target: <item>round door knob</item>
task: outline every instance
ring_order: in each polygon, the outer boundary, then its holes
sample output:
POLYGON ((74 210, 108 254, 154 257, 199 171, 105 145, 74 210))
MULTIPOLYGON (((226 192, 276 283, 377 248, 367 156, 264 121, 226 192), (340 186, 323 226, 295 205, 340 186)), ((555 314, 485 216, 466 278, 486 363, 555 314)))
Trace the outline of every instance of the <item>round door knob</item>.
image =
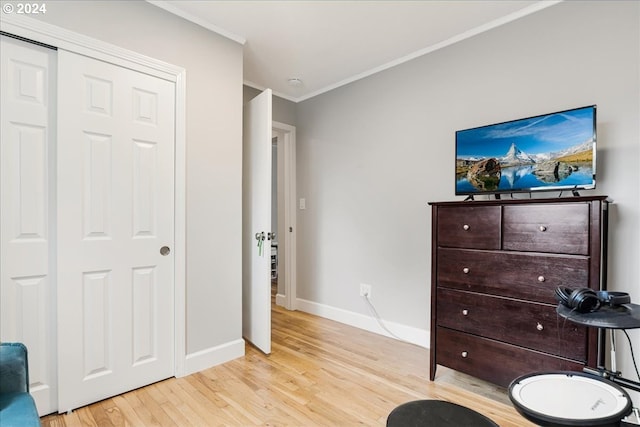
POLYGON ((466 316, 468 315, 468 311, 467 309, 463 309, 462 311, 462 315, 466 316))
POLYGON ((541 276, 537 276, 539 277, 537 278, 539 282, 544 282, 546 280, 544 276, 540 275, 541 276))
POLYGON ((541 232, 545 232, 547 229, 547 227, 542 225, 540 227, 539 225, 539 229, 541 232))
POLYGON ((538 322, 536 326, 536 328, 538 331, 542 331, 544 328, 542 324, 538 322))
POLYGON ((462 228, 464 229, 462 230, 466 230, 465 231, 470 229, 470 226, 468 224, 464 224, 462 228))
POLYGON ((468 353, 467 351, 463 351, 461 354, 461 355, 463 358, 467 358, 468 357, 468 353))
POLYGON ((160 254, 163 256, 167 256, 170 252, 171 251, 169 247, 168 246, 164 246, 160 248, 160 254))
POLYGON ((463 271, 464 274, 468 274, 470 271, 471 270, 467 267, 464 267, 462 271, 463 271))

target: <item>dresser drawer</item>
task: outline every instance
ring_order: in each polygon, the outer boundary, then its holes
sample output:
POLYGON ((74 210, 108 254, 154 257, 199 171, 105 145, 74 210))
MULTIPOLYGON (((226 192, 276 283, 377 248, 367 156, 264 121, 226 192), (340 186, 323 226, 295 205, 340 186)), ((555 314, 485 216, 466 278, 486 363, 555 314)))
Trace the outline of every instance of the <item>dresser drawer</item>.
POLYGON ((490 338, 576 360, 586 362, 587 329, 559 317, 556 312, 556 305, 533 303, 510 299, 455 290, 439 289, 437 293, 437 303, 438 325, 490 338))
POLYGON ((455 331, 442 327, 437 327, 435 348, 437 364, 454 369, 502 386, 507 387, 513 379, 529 373, 559 370, 581 371, 583 364, 544 353, 461 332, 455 331))
POLYGON ((546 205, 510 206, 505 206, 503 212, 503 249, 508 250, 589 255, 589 205, 585 203, 577 204, 557 204, 551 209, 546 205))
POLYGON ((561 286, 572 288, 589 286, 589 258, 581 256, 537 255, 522 253, 512 253, 445 248, 441 248, 437 255, 437 288, 444 287, 470 291, 478 293, 485 293, 552 304, 558 304, 554 293, 556 287, 561 286))
POLYGON ((460 247, 482 249, 500 249, 500 212, 501 208, 497 206, 466 206, 464 207, 441 207, 437 212, 437 232, 438 236, 437 245, 444 247, 460 247))

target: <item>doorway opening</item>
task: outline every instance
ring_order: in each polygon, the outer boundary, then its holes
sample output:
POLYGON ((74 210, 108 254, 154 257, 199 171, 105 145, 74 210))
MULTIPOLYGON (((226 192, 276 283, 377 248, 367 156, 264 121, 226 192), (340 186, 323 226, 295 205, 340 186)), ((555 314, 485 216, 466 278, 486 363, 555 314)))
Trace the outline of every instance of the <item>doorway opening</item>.
POLYGON ((295 127, 274 121, 272 127, 272 229, 276 234, 276 238, 272 240, 271 255, 271 270, 272 302, 289 310, 296 310, 296 237, 297 233, 296 222, 296 176, 295 127))
POLYGON ((271 184, 271 224, 272 236, 270 252, 270 268, 271 290, 271 295, 272 307, 276 302, 276 297, 278 294, 278 238, 279 236, 278 221, 278 139, 282 137, 281 133, 274 129, 272 132, 272 164, 271 173, 272 177, 271 184))

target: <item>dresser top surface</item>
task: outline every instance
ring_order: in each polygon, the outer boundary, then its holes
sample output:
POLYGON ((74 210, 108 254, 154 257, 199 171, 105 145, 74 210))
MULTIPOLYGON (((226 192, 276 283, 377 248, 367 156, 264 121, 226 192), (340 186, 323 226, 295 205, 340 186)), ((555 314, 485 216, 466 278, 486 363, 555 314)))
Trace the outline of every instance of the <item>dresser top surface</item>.
POLYGON ((489 199, 483 200, 455 201, 429 202, 428 205, 433 206, 445 207, 448 206, 485 206, 508 205, 529 204, 576 203, 598 201, 608 203, 612 202, 607 195, 598 195, 596 196, 578 196, 566 197, 544 198, 514 199, 489 199))

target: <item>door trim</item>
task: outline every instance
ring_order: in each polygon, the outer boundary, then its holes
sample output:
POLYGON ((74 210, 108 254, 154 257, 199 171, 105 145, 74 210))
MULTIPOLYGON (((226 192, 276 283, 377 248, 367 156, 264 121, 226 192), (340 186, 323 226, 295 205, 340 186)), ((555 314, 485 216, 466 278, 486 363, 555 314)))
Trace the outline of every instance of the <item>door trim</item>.
POLYGON ((186 257, 186 92, 186 69, 139 54, 63 28, 22 15, 1 14, 0 21, 4 32, 69 51, 155 76, 175 83, 175 170, 174 183, 175 187, 174 238, 175 251, 174 280, 175 329, 174 358, 175 362, 174 375, 178 377, 186 375, 186 257))
POLYGON ((283 146, 284 152, 284 216, 285 230, 279 231, 280 237, 284 236, 284 271, 282 275, 278 271, 279 277, 284 277, 284 302, 277 298, 275 302, 289 310, 296 310, 297 269, 296 271, 297 259, 296 238, 297 234, 296 213, 296 127, 287 124, 274 121, 272 123, 272 129, 280 132, 284 134, 283 146))

